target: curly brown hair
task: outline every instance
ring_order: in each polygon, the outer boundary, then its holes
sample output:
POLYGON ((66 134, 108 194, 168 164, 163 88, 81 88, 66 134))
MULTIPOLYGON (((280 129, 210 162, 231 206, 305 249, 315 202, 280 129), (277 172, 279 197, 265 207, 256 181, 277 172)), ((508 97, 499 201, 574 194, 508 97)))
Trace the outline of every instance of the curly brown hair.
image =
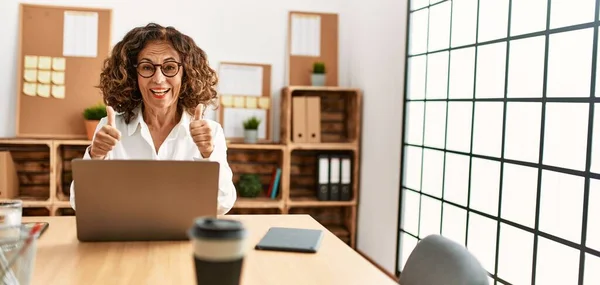
POLYGON ((216 73, 209 65, 206 53, 196 45, 193 39, 172 27, 164 27, 155 23, 151 23, 142 27, 137 27, 128 32, 123 39, 114 46, 109 57, 105 59, 98 87, 101 91, 106 105, 112 106, 116 112, 123 112, 125 122, 129 123, 136 115, 133 111, 141 102, 141 93, 138 87, 136 70, 133 65, 137 63, 137 56, 147 43, 157 41, 169 42, 180 55, 184 72, 182 78, 181 89, 178 101, 178 110, 193 114, 197 105, 201 103, 206 106, 211 105, 216 106, 217 93, 215 87, 218 81, 216 73))

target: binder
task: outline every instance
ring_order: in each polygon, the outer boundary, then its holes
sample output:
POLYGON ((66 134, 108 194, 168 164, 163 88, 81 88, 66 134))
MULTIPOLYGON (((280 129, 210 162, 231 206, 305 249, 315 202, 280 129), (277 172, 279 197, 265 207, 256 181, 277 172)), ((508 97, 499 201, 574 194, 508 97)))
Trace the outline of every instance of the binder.
POLYGON ((339 201, 340 199, 340 157, 336 155, 332 155, 331 157, 330 155, 330 188, 329 186, 330 193, 330 197, 329 197, 331 201, 339 201))
POLYGON ((292 141, 296 143, 306 142, 306 97, 304 96, 292 96, 292 141))
POLYGON ((317 200, 329 200, 329 172, 330 174, 329 165, 329 158, 327 154, 319 154, 317 157, 318 164, 317 168, 318 172, 317 182, 318 180, 317 193, 317 200))
POLYGON ((318 96, 306 96, 306 112, 307 116, 305 116, 306 120, 306 141, 310 143, 317 143, 321 142, 321 103, 320 105, 321 98, 318 96))
POLYGON ((340 200, 344 201, 348 201, 352 199, 352 186, 351 182, 352 174, 351 176, 352 171, 352 167, 351 160, 350 156, 341 156, 341 166, 340 173, 341 171, 340 190, 340 200))

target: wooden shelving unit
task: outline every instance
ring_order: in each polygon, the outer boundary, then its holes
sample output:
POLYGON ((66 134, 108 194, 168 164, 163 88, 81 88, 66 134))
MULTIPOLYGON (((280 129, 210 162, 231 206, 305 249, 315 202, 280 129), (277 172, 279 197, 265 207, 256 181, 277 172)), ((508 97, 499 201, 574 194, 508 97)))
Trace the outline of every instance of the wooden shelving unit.
POLYGON ((333 87, 289 86, 282 89, 281 100, 281 122, 280 137, 281 141, 286 147, 288 161, 283 170, 283 174, 289 179, 282 185, 285 205, 284 212, 291 214, 309 214, 352 247, 356 246, 356 234, 357 214, 359 187, 361 122, 362 108, 362 92, 357 89, 333 87), (350 201, 322 201, 317 199, 317 158, 318 154, 343 154, 351 157, 351 184, 352 192, 350 201), (318 96, 320 100, 320 142, 313 143, 301 142, 294 142, 292 134, 293 128, 293 108, 292 104, 294 96, 318 96))
MULTIPOLYGON (((282 89, 281 100, 281 124, 279 144, 256 144, 228 143, 228 160, 234 174, 234 181, 236 185, 241 173, 259 174, 265 192, 267 191, 274 169, 281 168, 282 173, 277 197, 273 199, 265 197, 249 198, 239 197, 230 214, 309 214, 351 246, 355 248, 359 182, 360 137, 362 93, 356 89, 302 86, 290 86, 282 89), (316 198, 316 156, 322 153, 337 153, 350 156, 352 160, 352 192, 350 201, 321 201, 316 198), (317 96, 321 97, 321 143, 296 143, 292 141, 292 96, 317 96)), ((85 150, 92 142, 84 140, 0 139, 0 151, 10 151, 16 166, 21 185, 19 198, 24 200, 24 215, 75 215, 69 203, 71 176, 71 159, 82 157, 85 150)))

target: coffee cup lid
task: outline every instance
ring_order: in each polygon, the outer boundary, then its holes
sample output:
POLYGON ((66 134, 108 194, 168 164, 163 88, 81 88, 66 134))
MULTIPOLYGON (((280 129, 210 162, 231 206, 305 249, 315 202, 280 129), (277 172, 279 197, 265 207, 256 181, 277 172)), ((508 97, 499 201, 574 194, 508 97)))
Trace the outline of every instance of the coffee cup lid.
POLYGON ((210 217, 200 217, 195 220, 193 226, 190 231, 190 235, 195 238, 216 239, 240 239, 246 237, 246 231, 242 223, 236 220, 225 219, 221 219, 210 217))

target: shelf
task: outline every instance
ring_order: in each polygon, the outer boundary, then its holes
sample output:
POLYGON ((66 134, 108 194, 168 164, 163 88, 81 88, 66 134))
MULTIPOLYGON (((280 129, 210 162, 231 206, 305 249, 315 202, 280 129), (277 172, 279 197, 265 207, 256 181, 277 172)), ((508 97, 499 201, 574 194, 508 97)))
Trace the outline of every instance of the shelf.
POLYGON ((358 203, 354 200, 348 201, 322 201, 315 199, 300 199, 298 200, 290 200, 287 204, 292 207, 337 207, 354 206, 358 203))
POLYGON ((80 146, 87 146, 91 145, 92 141, 88 140, 56 140, 55 143, 57 145, 63 145, 80 146))
POLYGON ((53 142, 42 140, 18 140, 3 140, 0 144, 0 152, 8 151, 10 159, 12 159, 12 164, 11 171, 15 171, 18 182, 18 189, 14 190, 15 194, 10 196, 16 196, 29 201, 47 201, 51 200, 51 193, 54 189, 55 181, 51 173, 54 161, 51 152, 53 142))
POLYGON ((243 149, 254 150, 252 149, 259 150, 283 150, 287 147, 286 146, 282 144, 263 144, 259 143, 255 144, 235 143, 228 143, 227 146, 228 149, 243 149))
POLYGON ((54 154, 56 161, 56 187, 54 195, 55 201, 68 201, 70 194, 70 187, 72 180, 72 176, 71 163, 73 159, 80 158, 84 156, 88 141, 65 140, 55 142, 54 154))
POLYGON ((361 125, 362 94, 360 90, 352 88, 334 87, 290 86, 283 88, 281 100, 281 122, 280 138, 283 143, 287 144, 292 148, 321 149, 345 149, 358 150, 358 143, 360 139, 361 125), (293 103, 298 98, 307 98, 296 102, 301 104, 294 109, 293 103), (318 116, 314 117, 304 112, 318 112, 318 116), (306 121, 294 124, 294 118, 306 121), (308 98, 313 98, 308 108, 308 98), (313 132, 311 139, 308 132, 313 132), (302 137, 306 132, 306 140, 302 137), (294 127, 300 129, 295 131, 294 127))
POLYGON ((289 150, 350 150, 354 151, 358 150, 358 143, 290 143, 289 150))
POLYGON ((53 203, 53 207, 54 206, 58 208, 71 208, 70 201, 56 201, 53 203))
POLYGON ((329 86, 311 86, 297 85, 294 85, 290 86, 284 87, 284 90, 291 91, 326 91, 345 92, 360 92, 360 89, 347 87, 329 86))
POLYGON ((35 200, 29 200, 28 198, 22 197, 16 197, 13 199, 18 199, 23 201, 23 207, 26 208, 46 207, 49 207, 53 204, 49 201, 35 200))
POLYGON ((0 138, 0 144, 8 144, 29 145, 44 145, 51 146, 53 142, 52 140, 36 139, 32 139, 12 138, 0 138))
MULTIPOLYGON (((230 149, 253 149, 276 150, 282 150, 286 147, 284 144, 268 143, 257 143, 253 144, 239 143, 229 143, 228 141, 227 146, 230 149)), ((88 140, 55 140, 55 145, 79 146, 86 146, 91 145, 92 141, 88 140)))
POLYGON ((238 197, 235 203, 234 208, 283 208, 283 202, 280 200, 276 200, 264 197, 250 198, 238 197))

